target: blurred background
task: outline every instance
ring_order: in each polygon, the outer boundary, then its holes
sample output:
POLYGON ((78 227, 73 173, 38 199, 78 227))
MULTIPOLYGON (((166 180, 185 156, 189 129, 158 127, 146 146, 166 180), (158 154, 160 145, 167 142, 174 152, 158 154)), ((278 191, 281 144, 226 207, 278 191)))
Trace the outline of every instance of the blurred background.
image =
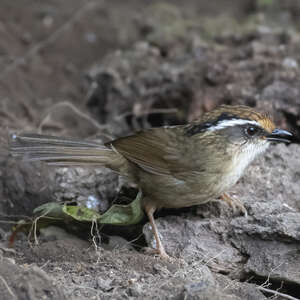
POLYGON ((300 94, 299 75, 299 22, 300 1, 259 0, 181 1, 160 1, 132 0, 94 1, 78 0, 52 1, 21 0, 17 1, 1 0, 0 45, 0 123, 2 128, 29 130, 82 137, 105 133, 110 137, 119 136, 144 127, 183 123, 199 117, 203 113, 221 103, 249 105, 273 114, 278 126, 299 132, 300 94))

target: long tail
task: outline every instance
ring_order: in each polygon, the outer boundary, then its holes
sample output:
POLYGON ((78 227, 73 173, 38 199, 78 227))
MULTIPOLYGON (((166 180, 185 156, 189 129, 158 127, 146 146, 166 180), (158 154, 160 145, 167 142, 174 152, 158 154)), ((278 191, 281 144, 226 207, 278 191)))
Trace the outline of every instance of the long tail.
POLYGON ((22 156, 27 161, 44 161, 50 165, 63 166, 73 166, 90 165, 88 164, 105 166, 119 172, 122 162, 122 157, 116 152, 102 144, 90 141, 83 141, 70 138, 66 138, 34 134, 19 134, 21 135, 12 134, 10 140, 10 153, 14 156, 22 156))

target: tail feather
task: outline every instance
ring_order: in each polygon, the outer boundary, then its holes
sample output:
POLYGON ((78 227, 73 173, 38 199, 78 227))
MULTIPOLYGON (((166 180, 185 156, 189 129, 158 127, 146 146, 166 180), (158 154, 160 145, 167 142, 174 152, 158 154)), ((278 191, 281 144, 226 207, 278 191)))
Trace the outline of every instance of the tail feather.
POLYGON ((79 166, 88 164, 101 165, 115 169, 118 167, 109 165, 113 162, 116 162, 117 156, 118 154, 113 151, 102 144, 95 142, 78 140, 70 138, 66 138, 34 134, 23 134, 19 135, 13 134, 10 140, 10 151, 13 156, 21 156, 27 161, 44 161, 51 165, 62 166, 79 166))

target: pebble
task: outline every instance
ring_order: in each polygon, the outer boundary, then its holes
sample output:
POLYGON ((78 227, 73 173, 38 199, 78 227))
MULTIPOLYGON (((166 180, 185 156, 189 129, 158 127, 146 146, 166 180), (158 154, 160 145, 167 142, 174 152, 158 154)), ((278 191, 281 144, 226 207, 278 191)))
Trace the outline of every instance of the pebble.
POLYGON ((298 68, 298 64, 296 60, 293 58, 288 57, 284 58, 284 59, 282 63, 283 66, 287 68, 294 69, 298 68))

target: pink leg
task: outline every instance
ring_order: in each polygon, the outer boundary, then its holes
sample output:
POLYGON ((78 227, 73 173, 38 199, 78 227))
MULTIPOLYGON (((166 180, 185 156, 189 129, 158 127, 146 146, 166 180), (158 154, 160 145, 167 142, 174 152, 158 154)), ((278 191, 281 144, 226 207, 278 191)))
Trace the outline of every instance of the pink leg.
POLYGON ((161 257, 165 259, 169 259, 170 258, 166 252, 159 237, 158 229, 157 228, 154 220, 153 213, 155 212, 156 208, 153 204, 149 203, 148 202, 145 206, 145 210, 150 222, 152 229, 156 242, 156 251, 161 257))

